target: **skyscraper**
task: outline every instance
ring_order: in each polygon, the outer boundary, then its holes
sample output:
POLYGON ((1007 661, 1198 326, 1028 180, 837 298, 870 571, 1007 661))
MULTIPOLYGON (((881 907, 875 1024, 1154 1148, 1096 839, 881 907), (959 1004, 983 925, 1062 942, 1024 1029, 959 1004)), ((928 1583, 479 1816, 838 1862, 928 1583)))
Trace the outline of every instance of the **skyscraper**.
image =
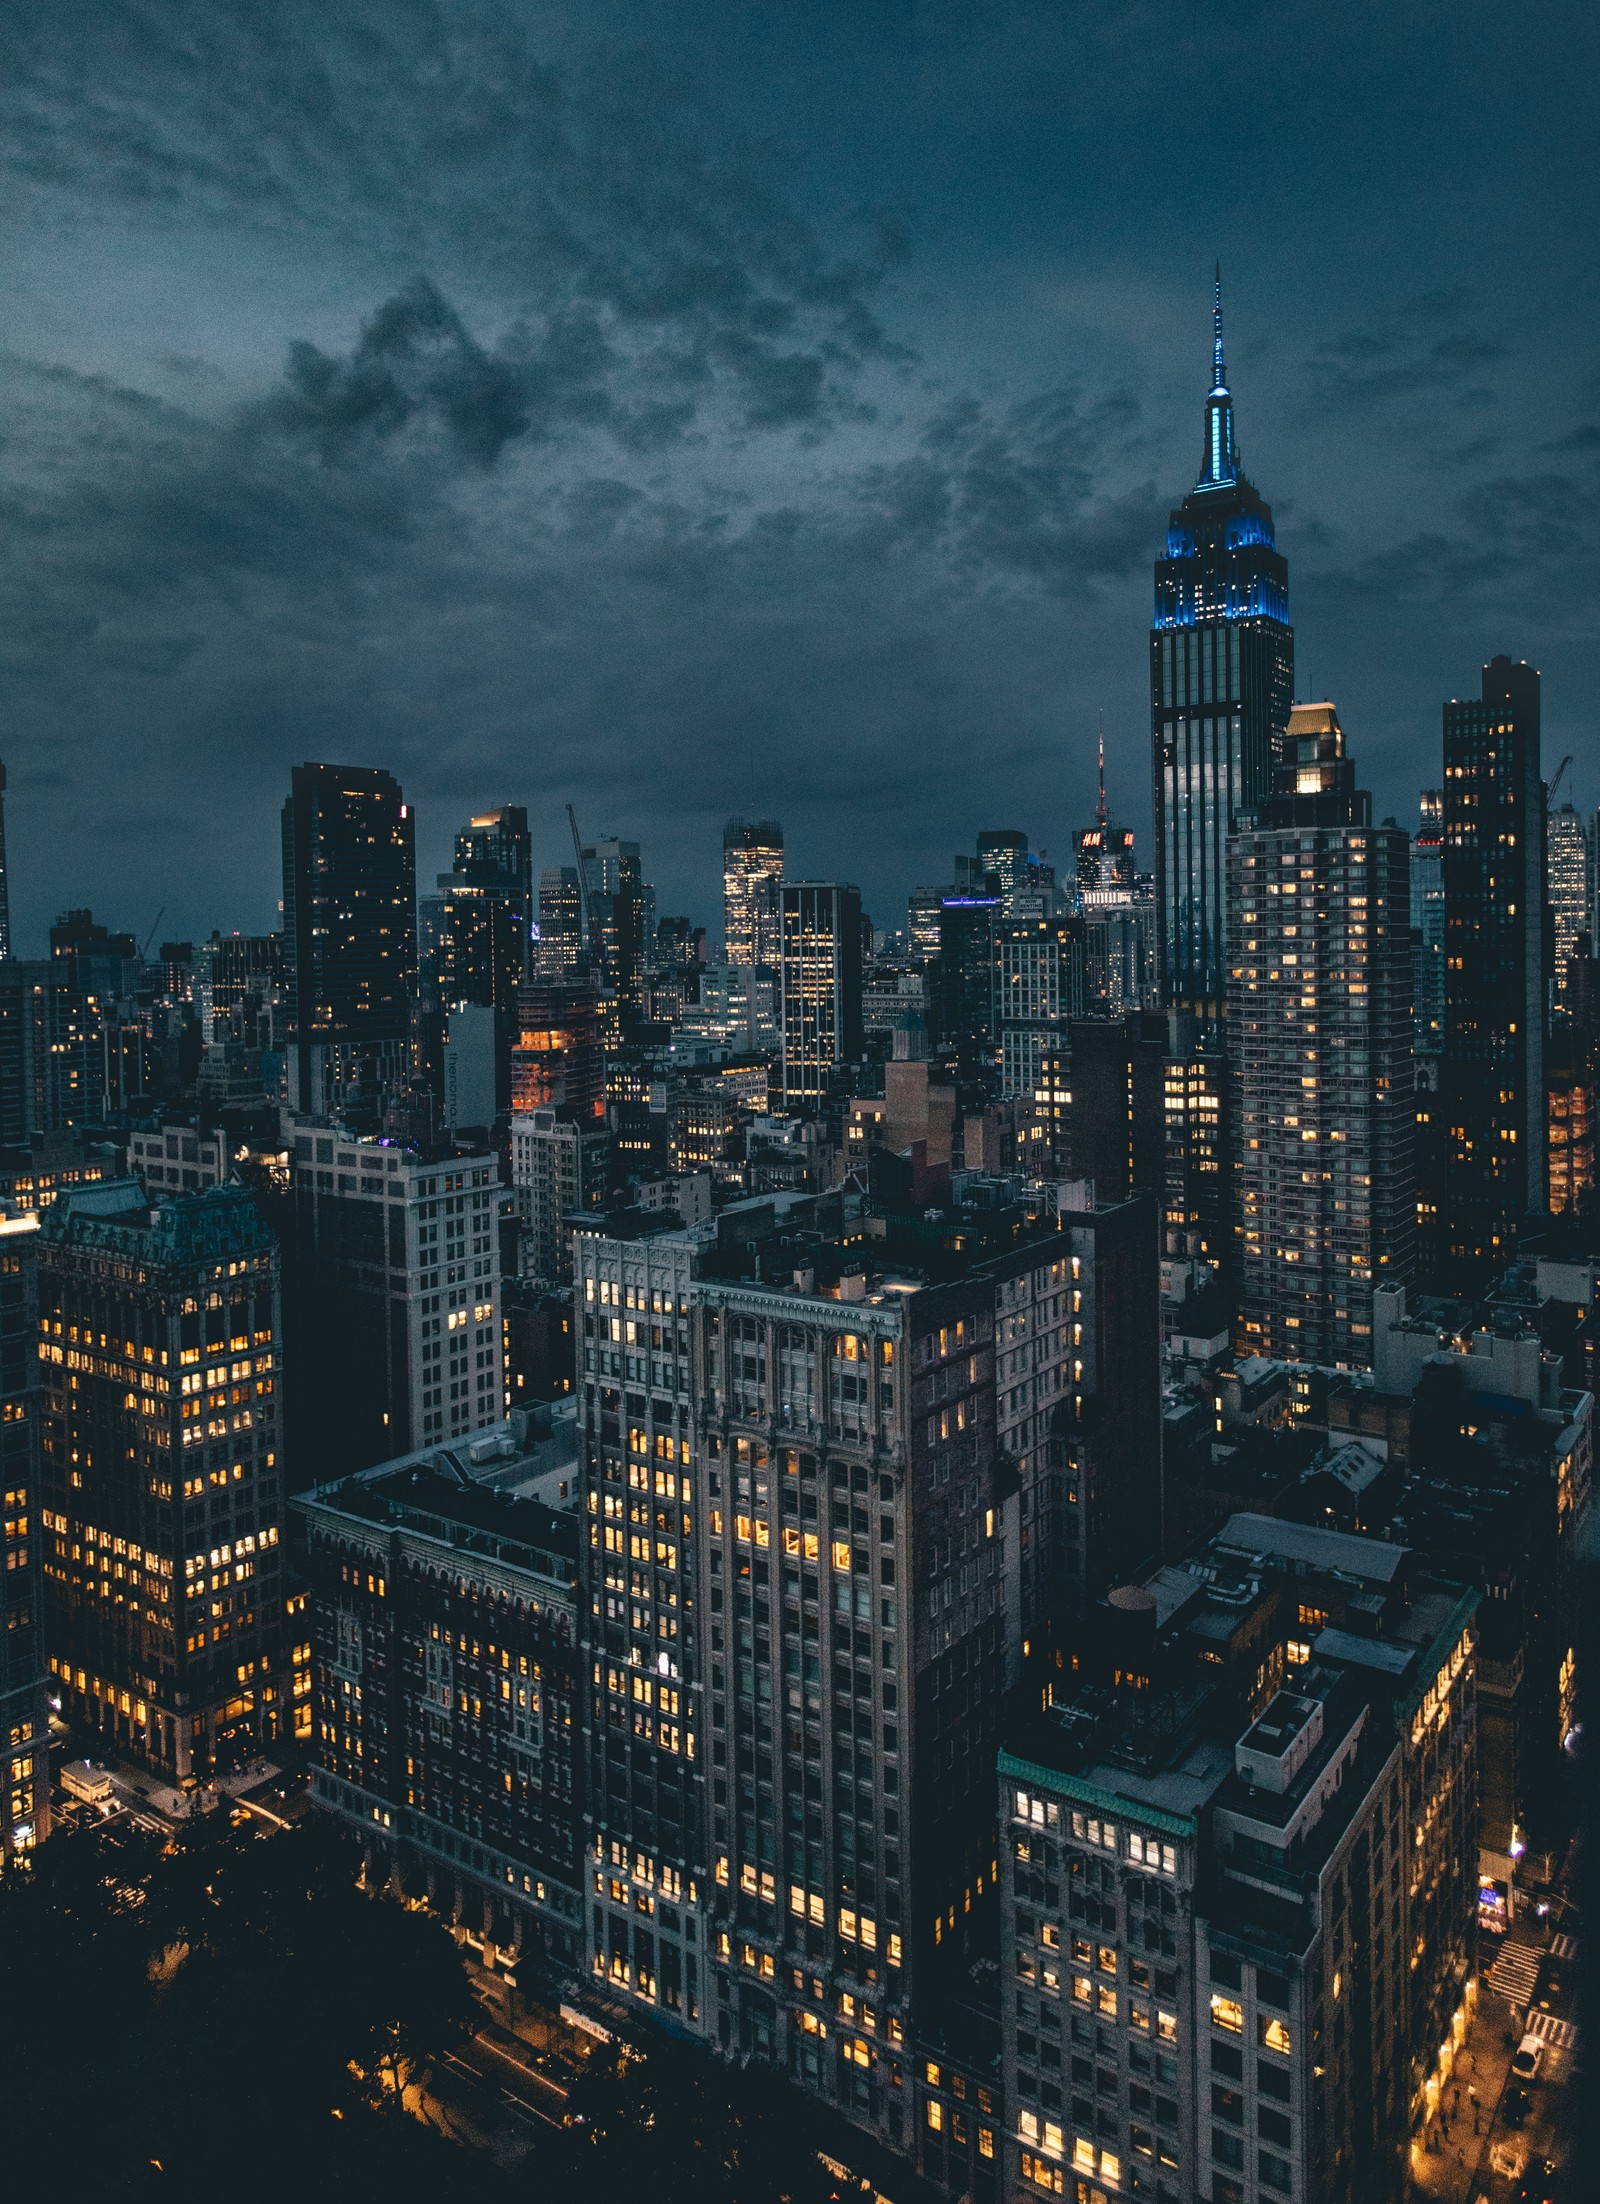
POLYGON ((45 1533, 39 1518, 39 1349, 35 1251, 36 1215, 16 1213, 8 1205, 0 1220, 0 1563, 0 1744, 5 1750, 0 1779, 0 1880, 48 1834, 50 1813, 49 1742, 41 1560, 45 1533))
POLYGON ((1230 839, 1228 1039, 1236 1132, 1238 1337, 1240 1352, 1346 1366, 1371 1365, 1374 1288, 1412 1279, 1416 1223, 1413 1148, 1415 1101, 1407 836, 1396 826, 1372 827, 1369 795, 1358 789, 1335 708, 1324 702, 1293 707, 1284 744, 1278 793, 1230 839))
POLYGON ((232 1187, 179 1196, 152 1210, 136 1180, 65 1192, 42 1217, 37 1243, 44 1410, 41 1511, 50 1671, 68 1717, 178 1781, 207 1772, 226 1748, 251 1751, 290 1731, 280 1552, 284 1490, 280 1440, 281 1362, 277 1249, 249 1194, 232 1187))
POLYGON ((1073 920, 1063 915, 1034 917, 1002 915, 996 928, 996 1028, 993 1038, 1000 1065, 1002 1095, 1032 1095, 1039 1086, 1045 1054, 1062 1046, 1068 1021, 1081 1013, 1084 997, 1084 952, 1073 920))
POLYGON ((1286 725, 1293 691, 1293 631, 1289 624, 1287 565, 1276 548, 1271 510, 1241 471, 1223 352, 1220 278, 1214 308, 1214 374, 1206 408, 1205 447, 1199 481, 1171 516, 1165 555, 1156 563, 1151 658, 1154 810, 1161 966, 1165 997, 1174 1005, 1215 1006, 1224 992, 1225 843, 1240 811, 1253 809, 1269 792, 1274 755, 1286 725))
POLYGON ((824 1097, 834 1065, 859 1058, 863 1048, 862 1001, 861 906, 859 889, 850 885, 788 882, 781 887, 782 1083, 785 1105, 817 1105, 824 1097))
POLYGON ((1117 825, 1110 817, 1106 796, 1104 731, 1101 727, 1098 755, 1098 800, 1095 826, 1073 833, 1076 884, 1081 896, 1086 891, 1113 888, 1132 889, 1134 877, 1134 831, 1117 825))
POLYGON ((1554 969, 1552 975, 1557 1009, 1570 1012, 1568 966, 1581 936, 1590 930, 1592 894, 1589 872, 1589 849, 1581 814, 1570 804, 1564 804, 1549 814, 1547 833, 1547 888, 1554 921, 1554 969))
POLYGON ((5 836, 4 801, 7 784, 5 766, 0 762, 0 962, 12 956, 9 903, 9 883, 5 836))
POLYGON ((1415 967, 1415 1046, 1418 1056, 1437 1057, 1444 1045, 1445 944, 1443 848, 1443 793, 1437 789, 1421 792, 1418 832, 1412 842, 1410 863, 1411 921, 1415 967))
POLYGON ((999 970, 998 931, 1002 918, 998 894, 963 893, 944 897, 940 912, 936 1002, 938 1038, 944 1047, 965 1049, 986 1065, 993 1063, 999 1027, 999 970))
POLYGON ((1546 1193, 1544 789, 1540 771, 1540 679, 1535 668, 1500 655, 1483 668, 1481 699, 1449 700, 1443 708, 1446 991, 1443 1102, 1446 1167, 1444 1215, 1445 1249, 1459 1288, 1481 1280, 1508 1256, 1522 1217, 1545 1206, 1546 1193))
POLYGON ((608 991, 616 998, 625 1021, 644 1015, 646 896, 654 894, 644 886, 639 844, 604 836, 581 852, 592 927, 591 951, 598 959, 600 974, 608 991))
POLYGON ((474 817, 456 837, 452 871, 437 877, 433 985, 445 1008, 464 1003, 488 1005, 508 1014, 517 988, 528 974, 534 910, 527 812, 520 806, 508 806, 474 817))
POLYGON ((283 934, 289 1034, 293 1057, 289 1091, 296 1108, 314 1114, 333 1114, 355 1107, 375 1119, 386 1095, 405 1084, 417 955, 413 818, 397 781, 384 770, 308 763, 295 768, 283 815, 283 934))
POLYGON ((784 875, 784 847, 782 827, 775 819, 749 822, 736 818, 728 820, 723 836, 726 963, 740 965, 778 963, 778 891, 784 875))

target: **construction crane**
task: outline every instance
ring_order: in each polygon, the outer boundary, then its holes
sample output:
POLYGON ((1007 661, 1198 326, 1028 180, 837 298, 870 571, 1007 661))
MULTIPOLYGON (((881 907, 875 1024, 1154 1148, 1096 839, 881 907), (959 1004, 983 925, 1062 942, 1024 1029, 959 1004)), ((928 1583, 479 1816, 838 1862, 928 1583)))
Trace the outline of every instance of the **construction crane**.
POLYGON ((166 907, 162 906, 158 911, 143 945, 140 961, 144 962, 148 960, 149 949, 164 916, 166 907))
POLYGON ((1546 795, 1547 806, 1552 805, 1562 780, 1572 762, 1572 756, 1569 752, 1560 762, 1554 776, 1547 786, 1546 795))
POLYGON ((599 962, 599 945, 596 939, 581 838, 573 804, 569 802, 566 808, 574 849, 580 900, 580 909, 584 943, 597 969, 599 962))

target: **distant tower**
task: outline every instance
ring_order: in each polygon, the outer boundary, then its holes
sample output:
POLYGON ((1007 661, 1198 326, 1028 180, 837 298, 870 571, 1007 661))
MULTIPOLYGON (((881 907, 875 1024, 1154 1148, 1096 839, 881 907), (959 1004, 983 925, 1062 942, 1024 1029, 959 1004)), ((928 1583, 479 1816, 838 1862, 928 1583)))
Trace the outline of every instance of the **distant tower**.
POLYGON ((1588 841, 1581 813, 1569 803, 1549 812, 1547 830, 1547 890, 1554 921, 1554 981, 1557 1005, 1563 1013, 1570 1013, 1572 1000, 1567 968, 1577 950, 1579 937, 1590 929, 1592 901, 1588 841))
POLYGON ((1509 1260, 1522 1219, 1545 1206, 1547 1107, 1544 1056, 1547 1003, 1545 924, 1545 794, 1540 769, 1540 676, 1534 668, 1500 654, 1483 668, 1481 698, 1451 699, 1443 708, 1446 976, 1443 1098, 1446 1134, 1446 1251, 1454 1291, 1482 1285, 1509 1260))
POLYGON ((4 801, 7 784, 5 766, 0 762, 0 962, 12 956, 9 910, 9 887, 5 840, 4 801))
POLYGON ((1205 443, 1200 479, 1171 516, 1164 556, 1156 562, 1154 622, 1150 642, 1156 865, 1162 983, 1169 1003, 1210 1012, 1224 995, 1225 844, 1241 810, 1252 811, 1267 797, 1293 694, 1293 631, 1289 624, 1287 564, 1276 548, 1271 510, 1242 473, 1235 439, 1233 405, 1224 367, 1220 270, 1214 304, 1213 384, 1207 399, 1205 443))
POLYGON ((728 821, 723 835, 726 962, 741 965, 776 965, 779 960, 779 892, 784 872, 784 843, 781 825, 773 819, 749 822, 736 818, 728 821))
POLYGON ((397 780, 381 769, 309 764, 294 767, 290 795, 283 808, 284 960, 293 1066, 291 1101, 307 1114, 341 1114, 350 1095, 358 1095, 369 1119, 406 1080, 417 955, 413 817, 397 780))
POLYGON ((1412 843, 1410 863, 1411 921, 1415 967, 1415 1045, 1418 1056, 1439 1057, 1444 1045, 1445 999, 1445 936, 1443 842, 1444 797, 1442 790, 1423 790, 1420 797, 1419 829, 1412 843))

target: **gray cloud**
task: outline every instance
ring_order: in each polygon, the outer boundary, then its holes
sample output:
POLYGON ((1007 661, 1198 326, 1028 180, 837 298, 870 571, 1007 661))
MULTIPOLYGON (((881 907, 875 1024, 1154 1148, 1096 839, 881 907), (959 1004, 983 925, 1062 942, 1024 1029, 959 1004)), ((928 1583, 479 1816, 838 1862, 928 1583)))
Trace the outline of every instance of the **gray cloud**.
POLYGON ((1450 397, 1459 402, 1481 398, 1483 376, 1506 359, 1507 346, 1469 319, 1476 303, 1462 287, 1429 292, 1402 304, 1386 316, 1331 335, 1306 361, 1304 403, 1307 412, 1325 413, 1329 408, 1362 409, 1408 399, 1450 397))
MULTIPOLYGON (((1148 562, 1194 464, 1206 359, 1204 272, 1219 241, 1229 273, 1244 449, 1280 517, 1303 653, 1407 800, 1436 740, 1436 698, 1495 647, 1528 650, 1584 627, 1597 564, 1587 491, 1595 392, 1539 380, 1578 310, 1547 285, 1542 323, 1485 271, 1486 203, 1530 206, 1527 162, 1392 127, 1403 33, 1375 8, 1358 23, 1300 4, 1202 35, 1172 0, 1079 21, 1058 8, 773 11, 770 22, 684 0, 661 12, 620 0, 599 18, 562 0, 287 0, 135 1, 55 12, 0 2, 0 181, 42 299, 0 370, 0 659, 7 676, 13 884, 25 931, 66 901, 174 906, 169 924, 268 923, 276 895, 274 821, 290 761, 314 753, 392 764, 421 808, 425 869, 467 807, 525 799, 554 832, 569 796, 587 825, 639 833, 666 900, 709 914, 719 818, 776 807, 806 868, 860 877, 880 911, 985 823, 1014 818, 1060 848, 1089 789, 1096 708, 1107 705, 1114 798, 1144 826, 1148 562), (1219 100, 1276 113, 1273 68, 1390 148, 1384 167, 1269 131, 1253 153, 1247 221, 1214 169, 1219 100), (1403 170, 1414 242, 1383 229, 1403 170), (1367 270, 1353 325, 1338 270, 1367 270), (1174 203, 1174 173, 1213 180, 1174 203)), ((1467 8, 1439 65, 1453 87, 1489 16, 1467 8)))

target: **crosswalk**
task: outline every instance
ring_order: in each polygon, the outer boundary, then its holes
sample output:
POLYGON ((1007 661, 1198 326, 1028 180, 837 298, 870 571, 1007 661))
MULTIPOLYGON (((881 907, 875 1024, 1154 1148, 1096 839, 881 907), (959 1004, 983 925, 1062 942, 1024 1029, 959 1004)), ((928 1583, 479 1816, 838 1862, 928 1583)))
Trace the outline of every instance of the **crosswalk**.
POLYGON ((1528 2015, 1525 2033, 1533 2035, 1558 2050, 1569 2050, 1577 2041, 1577 2030, 1573 2023, 1546 2012, 1536 2011, 1528 2015))
POLYGON ((1538 1948, 1515 1939, 1507 1939, 1487 1977, 1489 1988, 1515 2005, 1526 2005, 1531 2001, 1543 1955, 1538 1948))
POLYGON ((1576 1937, 1565 1932, 1558 1932, 1551 1938, 1550 1953, 1553 1959, 1575 1961, 1578 1955, 1578 1943, 1576 1937))

